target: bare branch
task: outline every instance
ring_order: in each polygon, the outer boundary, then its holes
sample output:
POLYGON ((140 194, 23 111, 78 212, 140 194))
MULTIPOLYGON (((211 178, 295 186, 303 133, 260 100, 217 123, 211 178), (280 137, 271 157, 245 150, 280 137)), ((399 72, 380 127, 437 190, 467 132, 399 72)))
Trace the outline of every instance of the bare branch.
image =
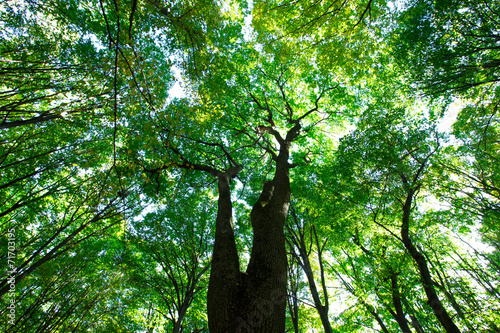
POLYGON ((368 10, 371 17, 371 5, 373 0, 369 0, 368 3, 356 24, 351 28, 353 29, 362 21, 364 17, 368 10))
POLYGON ((333 90, 339 87, 340 84, 335 85, 337 86, 327 88, 321 91, 319 95, 317 97, 314 104, 315 104, 315 107, 308 111, 303 115, 296 120, 299 121, 305 118, 312 113, 319 110, 319 102, 325 93, 329 91, 333 90))

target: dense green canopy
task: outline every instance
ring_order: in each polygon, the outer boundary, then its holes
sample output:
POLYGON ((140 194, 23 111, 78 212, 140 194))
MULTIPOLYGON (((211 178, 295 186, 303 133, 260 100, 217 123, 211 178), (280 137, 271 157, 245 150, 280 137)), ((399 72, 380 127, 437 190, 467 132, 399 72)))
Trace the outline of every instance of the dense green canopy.
MULTIPOLYGON (((287 259, 286 332, 500 332, 500 35, 500 2, 469 0, 424 1, 346 0, 292 1, 130 0, 18 0, 0 2, 0 331, 11 332, 208 332, 207 297, 222 176, 229 178, 235 239, 242 272, 251 260, 256 205, 266 206, 265 190, 286 163, 291 195, 284 231, 287 259), (290 156, 280 160, 285 149, 290 156)), ((260 325, 257 319, 242 326, 249 332, 260 325)))

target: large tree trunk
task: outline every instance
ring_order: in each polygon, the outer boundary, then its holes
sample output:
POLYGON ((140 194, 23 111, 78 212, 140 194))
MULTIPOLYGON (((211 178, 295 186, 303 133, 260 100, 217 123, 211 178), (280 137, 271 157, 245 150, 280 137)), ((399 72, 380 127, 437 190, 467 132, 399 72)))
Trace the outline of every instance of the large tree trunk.
POLYGON ((246 272, 248 280, 245 290, 245 296, 248 301, 247 307, 241 315, 242 321, 237 332, 284 332, 286 315, 287 259, 285 244, 284 227, 290 199, 290 189, 287 159, 287 155, 283 163, 278 164, 274 179, 270 182, 265 182, 263 191, 258 201, 254 206, 250 216, 254 233, 252 251, 249 264, 246 272))
POLYGON ((234 237, 234 233, 232 223, 232 206, 230 196, 229 180, 232 175, 227 171, 223 174, 218 176, 218 186, 219 194, 214 247, 213 252, 211 266, 211 271, 207 296, 207 309, 209 321, 209 328, 210 332, 236 332, 236 323, 234 319, 238 316, 240 310, 239 301, 241 294, 242 281, 239 266, 239 260, 234 237))
POLYGON ((215 238, 208 294, 208 310, 209 328, 211 333, 223 333, 244 332, 281 333, 285 332, 287 273, 287 258, 285 246, 284 226, 288 210, 290 198, 289 164, 288 163, 290 143, 297 135, 301 125, 297 125, 289 131, 284 141, 277 133, 272 133, 280 140, 280 152, 274 159, 276 163, 276 171, 272 181, 265 181, 263 190, 259 199, 252 209, 251 220, 254 235, 251 256, 246 273, 240 272, 237 252, 231 218, 232 212, 229 185, 230 177, 236 175, 231 169, 218 175, 219 196, 215 238))

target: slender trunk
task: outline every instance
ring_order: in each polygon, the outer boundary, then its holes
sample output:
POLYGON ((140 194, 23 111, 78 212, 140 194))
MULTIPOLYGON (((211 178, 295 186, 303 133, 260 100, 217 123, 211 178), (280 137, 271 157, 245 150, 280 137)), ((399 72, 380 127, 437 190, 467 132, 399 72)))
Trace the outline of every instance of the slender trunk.
POLYGON ((429 262, 431 266, 437 274, 439 281, 434 280, 434 284, 437 289, 444 293, 448 301, 464 324, 469 328, 472 332, 474 329, 468 320, 465 315, 452 292, 450 292, 452 289, 448 280, 446 276, 445 269, 441 263, 440 263, 438 255, 435 250, 431 246, 431 251, 433 252, 436 259, 434 262, 427 256, 426 257, 429 262))
POLYGON ((411 322, 411 323, 413 327, 417 333, 424 333, 424 331, 418 320, 415 316, 411 315, 410 314, 411 322))
POLYGON ((317 288, 310 262, 307 256, 302 256, 303 264, 304 264, 303 269, 306 275, 308 281, 309 287, 314 303, 316 309, 320 317, 325 333, 329 333, 333 332, 329 321, 328 314, 328 307, 325 305, 323 305, 317 288))
POLYGON ((447 333, 460 333, 460 331, 453 321, 444 307, 436 292, 428 266, 425 258, 414 245, 409 235, 409 228, 411 207, 413 198, 415 191, 414 189, 410 189, 407 194, 407 198, 403 207, 403 214, 401 232, 402 240, 405 247, 408 251, 417 265, 418 270, 420 274, 421 282, 427 297, 428 303, 432 309, 436 317, 447 333))
POLYGON ((370 304, 365 301, 361 296, 356 293, 356 289, 349 283, 344 279, 338 270, 337 270, 332 266, 329 267, 333 270, 347 290, 354 296, 358 299, 358 300, 365 308, 375 319, 379 324, 381 328, 384 333, 389 333, 389 331, 374 307, 370 304))
POLYGON ((293 329, 294 333, 300 333, 299 328, 299 320, 298 322, 299 316, 299 311, 297 296, 298 298, 297 291, 298 290, 294 290, 292 296, 290 297, 288 302, 289 312, 292 321, 293 329))
POLYGON ((7 188, 21 181, 26 179, 31 178, 41 173, 46 171, 50 167, 44 167, 46 168, 41 168, 35 171, 25 175, 23 175, 10 181, 10 182, 0 185, 0 189, 7 188))
MULTIPOLYGON (((325 304, 323 304, 317 287, 310 261, 309 260, 306 245, 301 238, 298 243, 300 255, 302 262, 302 268, 307 278, 309 287, 314 303, 316 309, 320 317, 325 333, 329 333, 333 332, 328 316, 328 296, 326 293, 326 288, 323 289, 325 300, 325 304)), ((323 270, 322 263, 320 260, 320 266, 322 277, 324 273, 323 270)), ((321 256, 320 250, 318 247, 318 255, 321 256)))
POLYGON ((411 332, 402 307, 398 284, 397 277, 396 273, 392 272, 390 276, 391 282, 391 286, 393 303, 396 311, 393 315, 400 327, 403 333, 411 333, 411 332))
MULTIPOLYGON (((318 236, 315 228, 313 225, 313 231, 316 243, 318 259, 320 271, 321 283, 324 299, 324 305, 319 304, 321 309, 318 309, 323 326, 326 333, 333 332, 330 321, 328 316, 329 306, 329 298, 327 289, 326 284, 325 273, 322 254, 326 243, 326 239, 322 246, 320 244, 318 236)), ((319 300, 319 294, 318 297, 319 300)))
POLYGON ((63 118, 60 114, 53 114, 55 115, 43 116, 37 117, 26 120, 20 120, 8 122, 4 121, 0 124, 0 130, 5 129, 11 128, 28 125, 31 124, 37 124, 48 121, 56 119, 63 118))
POLYGON ((367 309, 372 315, 378 323, 379 324, 381 328, 384 333, 389 333, 389 331, 380 317, 376 311, 372 308, 371 309, 366 306, 368 304, 364 304, 367 309))
MULTIPOLYGON (((293 327, 293 333, 299 333, 299 314, 298 293, 300 281, 299 266, 298 262, 293 258, 291 263, 289 263, 288 268, 288 296, 287 300, 288 306, 288 311, 293 327)), ((294 251, 291 248, 290 251, 294 251)))

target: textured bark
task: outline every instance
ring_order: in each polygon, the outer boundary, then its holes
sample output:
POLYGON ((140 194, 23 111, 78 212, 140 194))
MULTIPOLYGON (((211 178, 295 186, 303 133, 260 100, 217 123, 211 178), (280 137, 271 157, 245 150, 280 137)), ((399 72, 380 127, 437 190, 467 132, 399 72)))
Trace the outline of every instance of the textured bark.
MULTIPOLYGON (((295 333, 299 333, 299 314, 298 293, 298 283, 294 283, 292 287, 289 291, 290 294, 288 298, 288 309, 290 317, 292 322, 293 328, 293 332, 295 333)), ((289 277, 291 277, 290 274, 289 277)))
POLYGON ((238 315, 240 308, 238 303, 242 282, 240 274, 238 253, 237 252, 232 223, 232 207, 230 195, 229 180, 232 175, 226 172, 218 176, 218 186, 219 194, 214 247, 211 265, 211 271, 207 299, 207 306, 210 332, 236 332, 236 323, 234 320, 238 315))
POLYGON ((232 213, 229 185, 229 179, 242 169, 217 173, 219 193, 218 210, 216 221, 216 231, 208 293, 208 302, 207 307, 210 333, 250 332, 255 333, 281 333, 285 331, 287 288, 287 258, 285 246, 284 226, 288 210, 290 198, 289 166, 288 161, 290 144, 297 135, 301 126, 297 123, 287 134, 285 140, 274 130, 268 131, 280 142, 280 153, 272 156, 277 166, 274 177, 271 181, 264 182, 263 190, 251 213, 251 221, 253 229, 253 243, 249 264, 245 273, 240 272, 238 256, 231 219, 232 213))

